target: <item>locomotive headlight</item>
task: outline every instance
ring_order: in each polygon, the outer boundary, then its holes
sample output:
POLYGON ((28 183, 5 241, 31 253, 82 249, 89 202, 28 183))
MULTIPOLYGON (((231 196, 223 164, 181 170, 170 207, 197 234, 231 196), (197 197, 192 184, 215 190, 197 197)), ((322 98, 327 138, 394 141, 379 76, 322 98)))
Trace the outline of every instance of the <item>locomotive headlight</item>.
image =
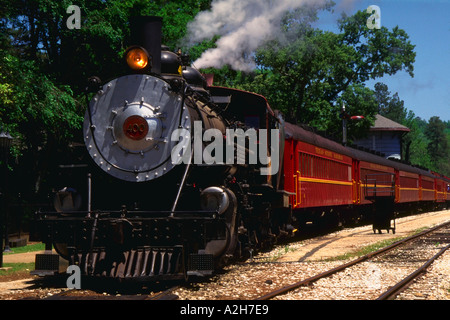
POLYGON ((125 54, 126 58, 126 61, 129 67, 134 70, 139 70, 144 68, 148 65, 149 61, 149 56, 147 52, 144 48, 138 47, 132 47, 128 49, 127 50, 125 54))
POLYGON ((201 208, 204 210, 216 211, 220 214, 222 214, 226 211, 229 206, 230 202, 230 198, 225 190, 219 187, 208 187, 202 191, 200 196, 201 208))

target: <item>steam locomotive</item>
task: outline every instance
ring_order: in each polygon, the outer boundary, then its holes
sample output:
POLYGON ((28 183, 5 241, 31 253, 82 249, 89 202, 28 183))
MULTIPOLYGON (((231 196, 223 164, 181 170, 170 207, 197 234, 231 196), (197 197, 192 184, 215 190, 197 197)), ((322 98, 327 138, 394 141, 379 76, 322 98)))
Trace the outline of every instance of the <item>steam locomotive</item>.
MULTIPOLYGON (((83 131, 85 145, 91 160, 88 165, 80 164, 64 166, 61 185, 55 196, 55 212, 37 212, 36 226, 42 241, 73 265, 78 265, 84 275, 120 278, 158 279, 208 275, 229 259, 288 232, 292 229, 285 219, 279 219, 274 226, 270 215, 277 202, 282 210, 283 199, 287 194, 279 191, 280 175, 267 174, 274 156, 279 164, 282 154, 271 154, 274 137, 277 145, 284 140, 281 134, 275 136, 266 129, 280 129, 281 121, 272 111, 263 97, 242 91, 219 87, 207 89, 205 78, 194 68, 184 65, 182 56, 161 45, 161 19, 157 17, 141 17, 132 20, 131 28, 135 43, 124 53, 129 73, 102 84, 97 77, 90 78, 87 90, 95 92, 86 110, 83 131), (266 160, 264 164, 249 164, 245 159, 251 158, 267 135, 270 141, 260 150, 266 160), (219 159, 218 155, 226 150, 227 159, 219 159), (213 142, 217 144, 216 150, 208 150, 213 142), (249 132, 255 134, 258 140, 252 138, 249 132), (239 132, 248 133, 240 138, 239 132)), ((42 254, 36 256, 36 274, 46 274, 57 269, 57 255, 42 254)))
MULTIPOLYGON (((450 179, 437 173, 396 162, 366 151, 347 147, 284 121, 280 113, 272 110, 263 96, 239 90, 208 85, 203 75, 188 65, 182 54, 171 52, 161 44, 161 19, 157 17, 142 17, 132 20, 131 29, 135 44, 126 51, 125 59, 129 68, 126 74, 104 83, 94 76, 86 88, 94 93, 86 111, 83 130, 84 142, 91 162, 62 166, 61 182, 54 200, 55 211, 36 212, 36 226, 41 239, 49 250, 54 247, 58 255, 49 253, 36 255, 36 275, 57 273, 59 256, 68 260, 69 265, 78 265, 83 275, 120 279, 155 280, 207 276, 234 258, 247 255, 253 250, 272 245, 282 238, 290 237, 305 223, 328 217, 338 220, 352 219, 379 207, 392 214, 394 207, 405 205, 449 206, 450 200, 450 179)), ((390 215, 383 215, 377 228, 389 228, 390 215)))

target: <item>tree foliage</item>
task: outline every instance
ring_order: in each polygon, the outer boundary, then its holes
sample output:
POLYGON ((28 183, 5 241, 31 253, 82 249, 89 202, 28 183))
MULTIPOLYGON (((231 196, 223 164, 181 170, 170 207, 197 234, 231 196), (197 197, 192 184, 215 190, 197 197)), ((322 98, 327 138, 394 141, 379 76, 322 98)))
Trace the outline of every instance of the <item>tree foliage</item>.
POLYGON ((450 156, 450 131, 448 128, 450 122, 443 122, 440 118, 435 116, 430 118, 428 122, 418 117, 404 106, 404 101, 400 99, 398 93, 391 95, 387 85, 378 82, 375 86, 375 98, 378 105, 378 112, 382 115, 409 128, 410 132, 404 136, 403 143, 402 158, 408 162, 450 176, 450 167, 448 163, 450 156))
POLYGON ((88 76, 96 75, 105 81, 119 74, 123 65, 122 56, 129 43, 129 17, 144 15, 158 15, 163 17, 163 42, 175 49, 178 39, 184 36, 187 22, 199 12, 209 6, 211 0, 187 0, 182 2, 133 0, 125 1, 80 0, 75 3, 81 10, 81 29, 69 29, 65 24, 71 13, 66 12, 67 8, 74 3, 68 0, 58 1, 51 0, 15 1, 0 0, 0 127, 8 130, 15 139, 13 150, 16 161, 9 164, 14 167, 15 181, 23 181, 16 189, 40 191, 42 185, 49 178, 48 171, 54 172, 55 167, 65 161, 66 155, 72 151, 70 145, 72 140, 82 140, 80 129, 84 118, 85 100, 83 93, 88 76))
POLYGON ((364 85, 365 81, 393 74, 403 69, 413 77, 413 63, 415 58, 414 47, 408 39, 406 32, 397 27, 390 30, 383 26, 380 30, 370 30, 366 25, 368 14, 361 11, 350 17, 343 16, 339 21, 340 33, 336 33, 314 29, 309 22, 313 21, 317 12, 310 12, 310 19, 301 19, 292 12, 284 21, 285 35, 267 43, 256 52, 256 61, 259 68, 253 75, 241 76, 237 86, 265 95, 271 105, 284 112, 289 121, 308 124, 337 137, 341 135, 341 123, 339 117, 343 103, 351 115, 364 115, 365 121, 349 124, 349 136, 359 136, 365 133, 374 120, 374 116, 378 111, 375 93, 364 85))
POLYGON ((404 101, 400 99, 398 93, 396 93, 391 97, 388 90, 388 86, 382 83, 375 83, 375 95, 378 106, 378 113, 396 122, 401 123, 407 118, 407 110, 404 106, 404 101))
POLYGON ((446 124, 437 116, 432 116, 429 120, 427 125, 425 129, 425 134, 429 141, 427 150, 430 156, 432 165, 437 171, 444 172, 448 172, 449 166, 448 161, 450 154, 450 147, 448 144, 448 138, 445 132, 446 128, 446 124))

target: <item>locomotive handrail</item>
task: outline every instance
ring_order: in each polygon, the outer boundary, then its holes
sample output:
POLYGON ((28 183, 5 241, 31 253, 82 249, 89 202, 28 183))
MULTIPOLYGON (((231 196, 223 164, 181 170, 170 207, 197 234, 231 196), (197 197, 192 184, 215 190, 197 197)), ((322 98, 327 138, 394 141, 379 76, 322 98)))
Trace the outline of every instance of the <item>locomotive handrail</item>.
MULTIPOLYGON (((151 219, 162 218, 174 218, 174 219, 183 217, 188 218, 193 218, 197 219, 208 218, 215 219, 218 211, 210 210, 195 210, 173 211, 169 210, 149 211, 137 211, 132 210, 128 211, 124 214, 124 210, 112 210, 98 211, 94 210, 93 212, 101 217, 107 216, 109 217, 116 218, 121 216, 124 218, 132 218, 137 216, 141 216, 141 218, 147 218, 151 219)), ((60 216, 68 218, 80 218, 95 219, 88 215, 89 211, 69 211, 65 212, 49 211, 39 211, 35 214, 43 216, 45 220, 49 216, 60 216)))

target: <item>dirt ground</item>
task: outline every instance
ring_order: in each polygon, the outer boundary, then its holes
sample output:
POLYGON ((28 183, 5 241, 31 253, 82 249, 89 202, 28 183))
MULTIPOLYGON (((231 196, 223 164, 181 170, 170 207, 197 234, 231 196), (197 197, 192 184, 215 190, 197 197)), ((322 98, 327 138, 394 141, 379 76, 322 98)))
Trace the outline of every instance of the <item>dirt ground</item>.
POLYGON ((5 255, 3 257, 3 262, 6 263, 30 263, 35 262, 35 255, 38 254, 45 252, 43 251, 35 251, 33 252, 21 253, 5 255))

